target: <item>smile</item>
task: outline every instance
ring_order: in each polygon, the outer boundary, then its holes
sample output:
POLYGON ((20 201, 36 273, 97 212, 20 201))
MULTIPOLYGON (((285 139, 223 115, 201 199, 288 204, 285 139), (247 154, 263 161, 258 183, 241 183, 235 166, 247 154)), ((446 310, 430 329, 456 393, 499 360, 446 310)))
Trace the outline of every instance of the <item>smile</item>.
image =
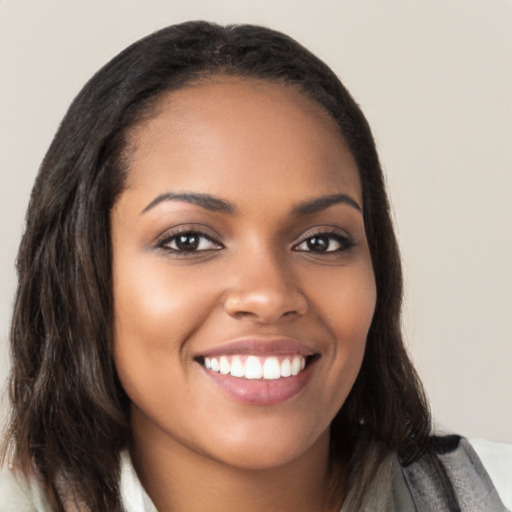
POLYGON ((264 357, 253 355, 244 355, 225 355, 218 357, 204 357, 203 364, 206 369, 225 375, 247 379, 253 379, 274 380, 298 375, 306 367, 306 357, 301 355, 277 356, 264 357))
POLYGON ((300 393, 310 380, 316 364, 320 358, 320 354, 310 347, 291 338, 242 338, 197 354, 194 358, 210 381, 232 399, 238 402, 255 405, 271 405, 283 402, 300 393))

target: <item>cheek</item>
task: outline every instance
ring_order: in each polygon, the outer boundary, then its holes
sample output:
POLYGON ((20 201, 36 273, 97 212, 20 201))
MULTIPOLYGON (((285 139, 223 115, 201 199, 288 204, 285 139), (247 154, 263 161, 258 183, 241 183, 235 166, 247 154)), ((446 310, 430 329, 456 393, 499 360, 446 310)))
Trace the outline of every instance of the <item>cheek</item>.
POLYGON ((121 258, 116 264, 116 271, 114 277, 114 313, 116 337, 120 340, 139 340, 145 350, 156 348, 164 348, 168 350, 180 350, 182 341, 201 322, 209 304, 214 300, 214 283, 205 286, 204 278, 193 273, 185 273, 169 266, 164 259, 150 264, 143 261, 123 264, 121 258), (197 290, 204 290, 209 293, 199 294, 197 290))
POLYGON ((339 349, 346 351, 348 359, 354 367, 355 377, 359 371, 364 353, 368 332, 374 315, 376 300, 376 287, 372 267, 369 265, 358 274, 354 275, 352 282, 347 283, 340 295, 338 302, 340 308, 339 319, 334 325, 339 349))
POLYGON ((339 409, 347 396, 359 372, 362 362, 366 345, 366 339, 373 317, 376 301, 376 288, 372 266, 369 257, 360 265, 354 266, 345 272, 341 270, 337 279, 324 279, 323 286, 317 287, 317 300, 315 306, 317 313, 328 330, 333 344, 333 350, 328 353, 330 371, 328 375, 330 382, 329 388, 338 396, 332 400, 339 409))
POLYGON ((120 380, 125 390, 133 401, 137 402, 137 395, 146 393, 154 396, 162 390, 177 386, 182 382, 186 364, 190 364, 187 354, 188 346, 186 342, 204 322, 208 315, 215 298, 214 282, 206 286, 204 277, 193 273, 187 273, 187 278, 183 277, 185 273, 169 266, 165 260, 148 263, 141 258, 123 260, 120 254, 114 268, 114 358, 120 380), (198 289, 205 289, 208 293, 198 294, 198 289))
POLYGON ((376 302, 376 286, 371 262, 369 256, 360 263, 339 271, 338 275, 327 275, 323 278, 315 279, 315 291, 311 293, 313 306, 340 346, 357 344, 364 345, 373 316, 376 302))

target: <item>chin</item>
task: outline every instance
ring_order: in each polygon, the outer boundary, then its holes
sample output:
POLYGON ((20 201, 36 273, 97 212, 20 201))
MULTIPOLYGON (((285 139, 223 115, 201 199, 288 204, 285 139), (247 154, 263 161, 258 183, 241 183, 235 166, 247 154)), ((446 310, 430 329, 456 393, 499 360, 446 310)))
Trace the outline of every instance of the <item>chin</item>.
POLYGON ((314 451, 323 451, 328 450, 329 440, 329 429, 316 436, 307 435, 280 429, 270 430, 265 434, 260 430, 256 433, 251 435, 250 431, 246 431, 245 439, 229 437, 222 442, 216 443, 217 448, 214 453, 204 454, 208 457, 223 465, 240 469, 253 470, 267 470, 284 466, 309 455, 314 451))

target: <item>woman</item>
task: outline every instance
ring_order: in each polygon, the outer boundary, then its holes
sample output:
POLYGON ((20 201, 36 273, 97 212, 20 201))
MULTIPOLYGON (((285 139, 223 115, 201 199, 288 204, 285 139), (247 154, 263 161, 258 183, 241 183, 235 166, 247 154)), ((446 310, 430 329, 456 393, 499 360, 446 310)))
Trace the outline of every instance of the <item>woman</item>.
POLYGON ((430 416, 420 383, 404 349, 400 333, 401 269, 379 162, 368 125, 359 108, 329 68, 288 37, 260 27, 224 27, 198 22, 169 27, 134 44, 101 69, 74 100, 47 154, 34 187, 18 261, 19 284, 12 329, 11 419, 6 456, 12 467, 2 476, 7 503, 43 510, 180 510, 350 511, 355 510, 458 510, 466 504, 488 510, 505 510, 471 447, 458 437, 432 438, 430 416))

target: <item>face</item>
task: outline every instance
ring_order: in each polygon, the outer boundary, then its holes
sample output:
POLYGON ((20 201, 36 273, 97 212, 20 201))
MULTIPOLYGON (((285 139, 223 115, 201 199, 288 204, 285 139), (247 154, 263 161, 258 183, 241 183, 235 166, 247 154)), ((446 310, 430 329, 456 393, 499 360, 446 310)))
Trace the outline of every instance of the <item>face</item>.
POLYGON ((114 356, 120 380, 131 401, 131 420, 135 440, 152 438, 156 443, 241 468, 268 468, 290 462, 328 440, 329 424, 347 397, 360 368, 376 299, 375 283, 362 215, 362 193, 356 165, 334 121, 319 107, 293 88, 262 82, 219 78, 173 92, 161 100, 156 116, 132 130, 128 183, 111 212, 113 254, 114 356))

